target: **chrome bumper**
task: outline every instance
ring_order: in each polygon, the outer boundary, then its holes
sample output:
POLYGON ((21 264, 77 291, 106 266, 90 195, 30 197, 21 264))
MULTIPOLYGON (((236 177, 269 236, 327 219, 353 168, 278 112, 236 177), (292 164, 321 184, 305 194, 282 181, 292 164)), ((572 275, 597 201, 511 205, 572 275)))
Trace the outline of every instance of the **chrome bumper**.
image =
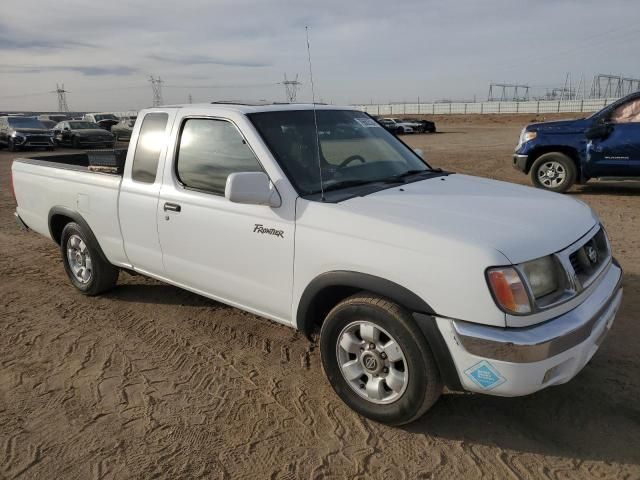
POLYGON ((527 155, 514 154, 513 157, 513 164, 514 168, 526 173, 526 168, 528 159, 527 155))
POLYGON ((622 269, 615 263, 611 263, 607 271, 602 274, 598 285, 581 304, 567 313, 539 325, 521 328, 497 328, 456 320, 452 322, 456 336, 463 348, 471 354, 490 359, 516 363, 531 363, 551 358, 584 342, 602 323, 606 323, 606 327, 597 342, 598 345, 606 334, 620 305, 622 297, 621 281, 622 277, 622 269))

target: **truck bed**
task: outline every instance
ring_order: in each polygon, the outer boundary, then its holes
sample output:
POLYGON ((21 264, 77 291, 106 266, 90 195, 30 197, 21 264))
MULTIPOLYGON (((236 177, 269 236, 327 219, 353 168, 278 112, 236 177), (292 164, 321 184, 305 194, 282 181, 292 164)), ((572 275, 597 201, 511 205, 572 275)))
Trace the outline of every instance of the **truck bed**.
POLYGON ((20 157, 14 161, 25 163, 54 168, 101 174, 105 174, 122 176, 122 168, 108 167, 103 167, 92 165, 89 157, 89 153, 85 152, 81 153, 70 153, 50 155, 41 155, 30 157, 20 157))
POLYGON ((17 158, 12 165, 12 179, 18 206, 16 210, 23 222, 31 229, 43 235, 51 237, 49 218, 56 213, 75 212, 82 217, 96 237, 100 239, 100 244, 107 258, 115 264, 125 263, 126 259, 123 249, 118 218, 118 204, 119 190, 122 177, 115 168, 111 172, 90 170, 88 153, 70 153, 68 154, 44 155, 27 158, 17 158))

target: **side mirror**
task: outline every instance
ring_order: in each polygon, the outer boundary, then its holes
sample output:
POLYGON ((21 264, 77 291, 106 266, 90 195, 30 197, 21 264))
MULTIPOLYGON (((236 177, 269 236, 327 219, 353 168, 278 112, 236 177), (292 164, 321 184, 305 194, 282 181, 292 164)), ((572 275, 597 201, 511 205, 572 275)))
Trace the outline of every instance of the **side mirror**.
POLYGON ((262 172, 239 172, 230 174, 227 178, 225 189, 225 197, 232 202, 236 203, 262 205, 267 205, 273 207, 279 207, 281 204, 281 199, 278 193, 271 183, 267 175, 262 172))
POLYGON ((609 136, 613 127, 610 123, 604 122, 598 122, 592 126, 585 132, 585 136, 588 140, 603 139, 609 136))
POLYGON ((415 148, 414 151, 419 157, 424 159, 424 154, 423 150, 419 148, 415 148))

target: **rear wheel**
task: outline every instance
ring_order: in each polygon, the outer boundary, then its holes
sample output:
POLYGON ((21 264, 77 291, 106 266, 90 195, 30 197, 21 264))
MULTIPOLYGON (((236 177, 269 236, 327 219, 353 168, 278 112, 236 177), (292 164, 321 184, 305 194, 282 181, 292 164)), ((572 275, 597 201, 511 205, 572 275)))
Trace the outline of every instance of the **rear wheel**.
POLYGON ((345 403, 359 414, 385 424, 399 425, 411 422, 423 415, 437 400, 442 390, 442 385, 437 367, 425 338, 409 313, 398 305, 376 295, 359 294, 346 299, 331 310, 322 326, 320 344, 323 368, 334 390, 345 403))
POLYGON ((571 158, 564 154, 559 152, 552 152, 540 156, 532 165, 530 174, 533 184, 537 187, 559 193, 565 192, 575 183, 577 175, 577 170, 575 164, 571 158))
POLYGON ((60 245, 64 268, 72 283, 80 292, 86 295, 96 295, 111 289, 117 282, 119 270, 104 259, 100 253, 93 237, 79 224, 72 222, 66 225, 62 232, 60 245))

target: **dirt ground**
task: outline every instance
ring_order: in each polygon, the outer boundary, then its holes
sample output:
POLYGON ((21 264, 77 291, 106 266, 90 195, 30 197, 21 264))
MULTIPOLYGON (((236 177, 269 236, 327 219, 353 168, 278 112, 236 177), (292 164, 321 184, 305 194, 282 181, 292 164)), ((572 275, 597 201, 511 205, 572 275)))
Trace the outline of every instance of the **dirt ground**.
MULTIPOLYGON (((359 417, 340 402, 324 378, 317 348, 291 329, 143 277, 122 274, 117 289, 96 299, 77 294, 65 276, 56 245, 36 234, 17 231, 13 219, 14 201, 9 189, 10 152, 0 151, 0 452, 0 478, 83 479, 141 478, 381 478, 385 479, 452 478, 640 479, 640 183, 592 184, 574 189, 570 194, 594 207, 607 228, 616 254, 625 270, 623 305, 610 334, 588 366, 570 383, 515 400, 457 393, 447 393, 423 419, 405 428, 389 428, 359 417)), ((527 184, 529 179, 512 168, 510 156, 521 127, 535 116, 435 117, 441 134, 405 136, 410 145, 423 148, 432 165, 460 172, 527 184)))

